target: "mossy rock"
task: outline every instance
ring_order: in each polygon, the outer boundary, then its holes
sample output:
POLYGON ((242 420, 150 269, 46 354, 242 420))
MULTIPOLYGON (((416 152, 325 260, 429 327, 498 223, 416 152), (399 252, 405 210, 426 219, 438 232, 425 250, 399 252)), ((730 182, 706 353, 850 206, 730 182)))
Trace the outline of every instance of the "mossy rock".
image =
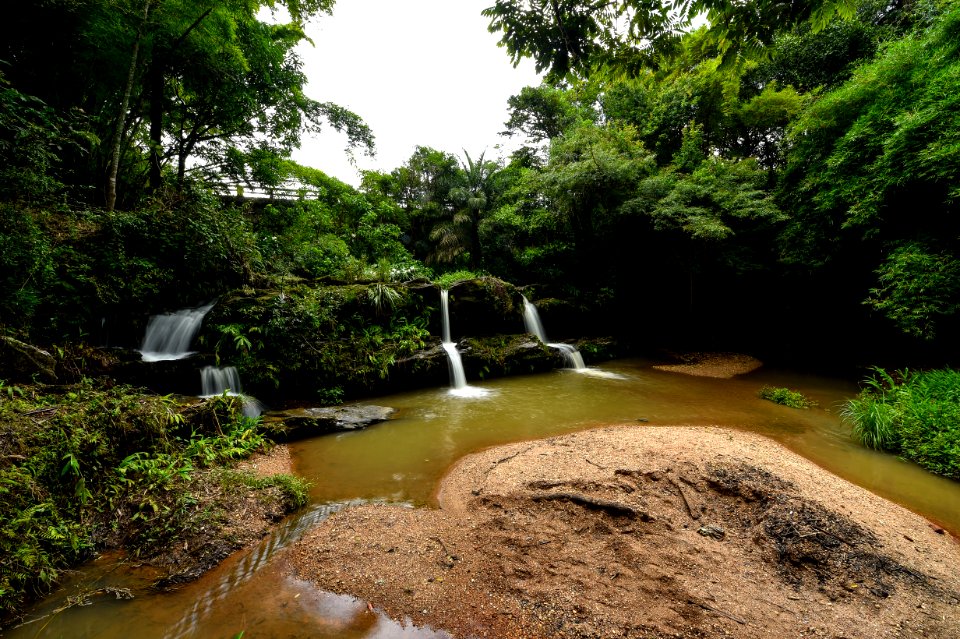
POLYGON ((7 336, 0 336, 0 378, 8 382, 23 383, 37 382, 46 383, 53 383, 57 381, 55 358, 48 352, 37 347, 7 336))
POLYGON ((458 346, 468 379, 483 379, 511 375, 547 372, 565 366, 564 358, 559 351, 547 347, 536 338, 527 334, 490 337, 465 338, 458 346))
POLYGON ((275 441, 284 442, 332 433, 364 429, 374 424, 388 420, 397 410, 393 408, 375 405, 351 405, 332 407, 299 408, 282 411, 269 412, 264 415, 261 427, 265 434, 275 441))

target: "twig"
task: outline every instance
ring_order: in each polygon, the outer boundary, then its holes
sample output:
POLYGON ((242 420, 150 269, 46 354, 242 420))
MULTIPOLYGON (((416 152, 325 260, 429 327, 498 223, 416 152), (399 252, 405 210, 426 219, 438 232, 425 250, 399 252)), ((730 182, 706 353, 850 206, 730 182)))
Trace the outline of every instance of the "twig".
POLYGON ((54 412, 58 410, 60 406, 53 406, 37 409, 23 413, 26 416, 30 416, 54 412))
POLYGON ((452 555, 447 548, 443 541, 438 537, 429 537, 430 540, 435 541, 440 545, 444 553, 448 557, 452 557, 452 555))
POLYGON ((758 597, 758 600, 767 603, 780 609, 784 611, 795 615, 798 614, 797 612, 780 604, 774 602, 760 597, 758 597))
POLYGON ((588 463, 602 470, 606 470, 606 467, 603 466, 592 461, 588 458, 585 457, 584 460, 588 463))

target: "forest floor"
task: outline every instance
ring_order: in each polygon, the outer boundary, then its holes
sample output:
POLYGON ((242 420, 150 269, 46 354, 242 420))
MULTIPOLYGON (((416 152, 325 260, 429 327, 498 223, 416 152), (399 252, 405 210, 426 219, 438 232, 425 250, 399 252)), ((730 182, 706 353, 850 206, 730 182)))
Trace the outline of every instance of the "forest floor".
POLYGON ((960 547, 952 536, 915 514, 839 478, 761 436, 715 427, 632 427, 612 427, 493 448, 461 459, 442 482, 438 495, 439 509, 372 504, 349 508, 328 518, 288 551, 293 572, 326 590, 353 595, 392 617, 445 630, 456 637, 603 638, 626 637, 802 637, 859 638, 960 637, 960 547))

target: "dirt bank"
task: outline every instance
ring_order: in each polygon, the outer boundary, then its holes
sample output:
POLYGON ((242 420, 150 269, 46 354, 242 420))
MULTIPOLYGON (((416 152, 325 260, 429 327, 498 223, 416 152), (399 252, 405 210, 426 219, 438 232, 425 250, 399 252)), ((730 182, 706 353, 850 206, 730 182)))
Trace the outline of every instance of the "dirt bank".
POLYGON ((960 637, 960 551, 955 540, 920 517, 836 477, 763 437, 717 428, 694 427, 664 428, 623 426, 495 448, 463 459, 442 482, 439 510, 375 504, 349 509, 332 516, 289 551, 294 572, 327 590, 355 595, 390 615, 447 630, 458 637, 820 637, 845 638, 960 637))
MULTIPOLYGON (((241 480, 225 481, 216 478, 221 469, 198 472, 192 497, 197 501, 181 525, 183 529, 174 544, 157 547, 155 555, 142 554, 140 558, 158 571, 156 586, 164 588, 192 581, 218 564, 234 552, 256 542, 268 534, 279 521, 292 510, 292 506, 278 486, 254 487, 241 480)), ((263 479, 281 474, 292 474, 292 464, 289 449, 284 445, 277 445, 264 454, 257 454, 237 464, 234 471, 263 479)))

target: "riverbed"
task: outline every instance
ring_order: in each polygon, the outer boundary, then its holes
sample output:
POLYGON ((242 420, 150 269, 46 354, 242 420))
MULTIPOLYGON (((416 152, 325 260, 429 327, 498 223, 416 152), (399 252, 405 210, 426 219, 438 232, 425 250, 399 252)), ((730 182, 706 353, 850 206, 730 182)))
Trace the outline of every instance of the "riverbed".
POLYGON ((487 392, 471 397, 453 396, 443 387, 377 398, 369 402, 397 408, 395 419, 370 429, 301 441, 291 446, 295 469, 311 481, 313 506, 287 522, 255 548, 237 555, 203 578, 172 593, 154 593, 127 568, 85 569, 34 611, 35 622, 4 634, 9 637, 233 637, 243 631, 248 636, 281 637, 441 637, 446 635, 370 613, 362 602, 318 591, 292 577, 273 558, 276 550, 287 545, 334 508, 355 501, 388 501, 428 507, 434 505, 437 483, 451 465, 466 454, 504 443, 541 438, 609 424, 634 424, 638 428, 689 424, 725 426, 765 435, 824 468, 922 515, 953 532, 960 531, 960 483, 937 477, 910 463, 862 447, 850 440, 850 429, 837 416, 841 402, 858 392, 853 382, 764 368, 733 379, 704 378, 657 370, 648 359, 617 360, 585 372, 565 371, 471 383, 487 392), (800 410, 779 406, 756 397, 764 385, 788 386, 818 403, 816 408, 800 410), (52 613, 83 591, 94 592, 89 604, 52 613), (120 601, 104 590, 106 586, 130 588, 136 598, 120 601))

